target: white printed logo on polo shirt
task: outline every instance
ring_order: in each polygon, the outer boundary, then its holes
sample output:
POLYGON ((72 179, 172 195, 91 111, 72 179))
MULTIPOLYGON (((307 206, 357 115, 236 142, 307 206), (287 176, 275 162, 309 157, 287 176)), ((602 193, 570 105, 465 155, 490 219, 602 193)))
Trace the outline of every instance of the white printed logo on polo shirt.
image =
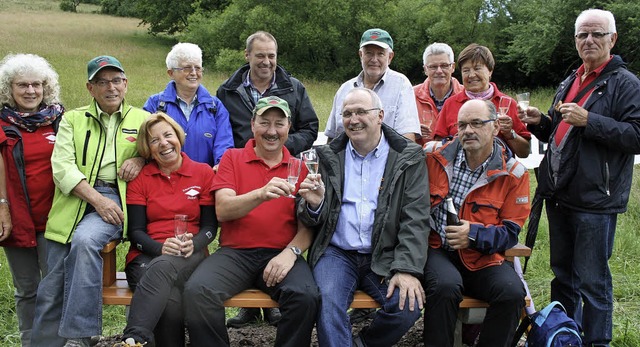
POLYGON ((55 144, 56 138, 56 134, 53 132, 49 132, 44 134, 43 135, 47 141, 48 139, 49 144, 55 144))
POLYGON ((184 191, 187 198, 189 200, 197 199, 200 193, 198 189, 202 188, 198 186, 193 186, 195 187, 190 187, 183 190, 184 191))

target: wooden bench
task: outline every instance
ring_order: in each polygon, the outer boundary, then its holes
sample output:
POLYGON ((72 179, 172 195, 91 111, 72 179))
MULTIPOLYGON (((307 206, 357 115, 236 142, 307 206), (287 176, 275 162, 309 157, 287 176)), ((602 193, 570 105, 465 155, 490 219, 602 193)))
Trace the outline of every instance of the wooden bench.
MULTIPOLYGON (((103 270, 103 294, 102 296, 104 305, 130 305, 132 294, 128 286, 125 273, 116 271, 116 247, 120 241, 113 241, 104 247, 101 253, 104 261, 103 270)), ((248 289, 232 297, 224 303, 224 307, 242 307, 253 308, 264 307, 269 308, 278 306, 277 302, 271 299, 268 294, 256 289, 248 289)), ((356 291, 350 308, 377 308, 381 306, 372 298, 367 294, 361 291, 356 291)), ((508 260, 512 261, 515 256, 530 256, 531 250, 522 244, 518 244, 513 248, 506 251, 505 256, 508 260)), ((466 296, 460 304, 460 308, 464 309, 479 308, 485 308, 489 307, 487 302, 466 296)))

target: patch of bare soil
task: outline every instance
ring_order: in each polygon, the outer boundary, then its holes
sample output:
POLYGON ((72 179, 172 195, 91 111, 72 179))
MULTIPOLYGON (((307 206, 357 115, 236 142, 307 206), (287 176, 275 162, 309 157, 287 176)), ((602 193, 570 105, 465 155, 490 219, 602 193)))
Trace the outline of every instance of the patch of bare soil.
MULTIPOLYGON (((275 341, 276 333, 276 328, 264 323, 257 323, 238 329, 228 328, 230 343, 231 347, 245 347, 250 346, 260 347, 273 346, 275 341)), ((419 347, 423 346, 422 338, 423 328, 423 322, 421 317, 410 330, 396 346, 401 347, 419 347)), ((96 346, 99 347, 112 347, 115 343, 120 342, 121 335, 114 335, 116 336, 103 337, 96 346)), ((353 332, 357 333, 368 323, 360 323, 353 326, 353 332)), ((311 347, 319 347, 315 330, 314 328, 311 347)))

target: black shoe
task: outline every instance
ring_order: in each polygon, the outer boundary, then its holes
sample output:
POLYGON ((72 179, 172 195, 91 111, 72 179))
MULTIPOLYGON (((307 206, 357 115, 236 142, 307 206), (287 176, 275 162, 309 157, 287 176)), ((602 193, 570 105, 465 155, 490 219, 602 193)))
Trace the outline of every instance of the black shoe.
POLYGON ((351 313, 350 314, 350 320, 351 324, 355 324, 363 322, 367 320, 371 320, 375 316, 376 310, 377 309, 353 309, 351 313))
POLYGON ((282 317, 279 308, 263 308, 263 310, 264 320, 273 326, 277 326, 282 317))
POLYGON ((234 328, 240 328, 249 324, 259 321, 261 317, 259 308, 240 308, 237 315, 227 320, 227 326, 234 328))

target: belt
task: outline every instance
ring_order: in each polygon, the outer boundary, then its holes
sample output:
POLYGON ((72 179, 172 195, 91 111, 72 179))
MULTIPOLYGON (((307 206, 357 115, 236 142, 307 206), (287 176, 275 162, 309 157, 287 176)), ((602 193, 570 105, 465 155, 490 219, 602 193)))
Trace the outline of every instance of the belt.
POLYGON ((97 179, 94 184, 94 187, 106 187, 115 189, 119 189, 118 188, 117 184, 109 183, 105 181, 97 179))

